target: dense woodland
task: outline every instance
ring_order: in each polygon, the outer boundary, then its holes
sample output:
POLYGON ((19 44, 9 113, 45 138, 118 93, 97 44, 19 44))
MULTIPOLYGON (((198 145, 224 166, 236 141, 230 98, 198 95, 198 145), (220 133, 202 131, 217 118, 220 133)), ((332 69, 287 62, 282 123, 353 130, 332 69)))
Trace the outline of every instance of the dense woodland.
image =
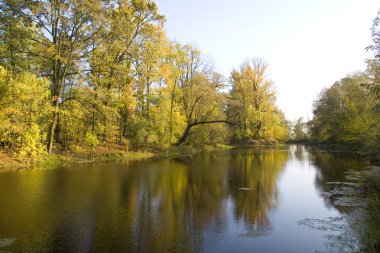
POLYGON ((211 61, 193 46, 168 40, 163 28, 165 17, 160 15, 154 2, 146 0, 118 1, 66 0, 49 1, 1 0, 0 5, 0 145, 20 157, 32 157, 55 150, 73 150, 78 147, 117 144, 128 149, 150 147, 167 147, 184 143, 193 145, 235 142, 258 139, 286 140, 288 135, 284 115, 276 106, 276 97, 272 81, 267 77, 267 65, 262 59, 248 59, 238 68, 232 71, 229 79, 214 71, 211 61))
POLYGON ((354 150, 361 151, 375 155, 380 151, 380 115, 377 109, 378 102, 375 98, 364 85, 371 82, 370 76, 365 73, 358 73, 346 77, 338 81, 330 87, 321 92, 318 99, 314 103, 314 117, 310 123, 310 129, 311 137, 314 141, 333 144, 342 144, 349 147, 354 150))
POLYGON ((74 151, 80 147, 119 145, 127 150, 145 148, 162 148, 183 144, 195 145, 225 143, 238 143, 259 139, 283 141, 304 139, 327 143, 337 143, 378 152, 380 143, 380 90, 379 86, 380 60, 380 37, 379 18, 375 19, 372 31, 374 45, 367 47, 374 52, 375 57, 368 60, 368 71, 347 76, 322 92, 314 104, 314 118, 306 124, 302 118, 291 124, 286 121, 284 115, 276 105, 276 96, 273 83, 268 76, 267 65, 264 60, 257 58, 246 60, 226 78, 214 71, 212 61, 194 46, 169 40, 164 31, 165 16, 159 14, 156 4, 150 0, 114 1, 70 0, 40 1, 14 0, 0 0, 0 147, 21 158, 31 158, 58 150, 74 151))

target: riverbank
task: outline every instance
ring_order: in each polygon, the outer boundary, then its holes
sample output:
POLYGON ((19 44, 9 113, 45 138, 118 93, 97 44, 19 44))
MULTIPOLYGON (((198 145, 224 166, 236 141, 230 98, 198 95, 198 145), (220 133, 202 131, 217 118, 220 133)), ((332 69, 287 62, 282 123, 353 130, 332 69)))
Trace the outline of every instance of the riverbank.
POLYGON ((361 187, 360 186, 360 191, 367 202, 366 210, 368 214, 367 222, 367 230, 363 237, 364 252, 375 253, 380 252, 380 215, 379 217, 380 209, 380 168, 378 168, 373 170, 371 174, 365 179, 361 187))
POLYGON ((287 145, 287 144, 281 142, 269 140, 255 140, 227 145, 223 144, 207 145, 200 145, 196 146, 190 145, 185 145, 173 146, 165 148, 147 148, 145 147, 137 149, 129 150, 125 146, 113 144, 109 144, 105 146, 99 146, 95 148, 83 146, 73 148, 68 151, 57 151, 52 154, 47 154, 47 153, 33 159, 29 158, 21 159, 11 153, 0 149, 0 170, 10 170, 30 168, 44 168, 67 164, 76 164, 102 162, 117 161, 135 161, 147 159, 177 158, 188 157, 200 152, 208 152, 222 150, 227 150, 239 147, 279 147, 287 145))
POLYGON ((96 162, 123 161, 135 161, 147 159, 176 158, 187 157, 203 151, 208 151, 227 150, 233 148, 233 146, 220 144, 216 145, 204 145, 195 147, 187 145, 173 146, 166 148, 142 148, 133 150, 129 150, 120 145, 114 145, 100 146, 95 148, 87 147, 78 147, 73 150, 67 151, 59 151, 52 154, 45 154, 33 159, 29 158, 21 159, 4 150, 0 150, 0 170, 10 170, 30 168, 44 168, 67 164, 95 163, 96 162))

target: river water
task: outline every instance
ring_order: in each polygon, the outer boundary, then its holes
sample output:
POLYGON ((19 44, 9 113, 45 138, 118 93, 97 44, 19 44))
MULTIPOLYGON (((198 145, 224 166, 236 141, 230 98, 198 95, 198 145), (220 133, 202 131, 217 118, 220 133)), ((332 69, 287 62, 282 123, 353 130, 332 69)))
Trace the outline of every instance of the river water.
POLYGON ((244 148, 200 154, 184 159, 151 160, 125 163, 105 163, 93 165, 80 165, 47 169, 21 170, 0 173, 0 252, 180 252, 292 252, 343 252, 335 238, 340 238, 340 231, 305 225, 304 221, 310 219, 319 220, 336 219, 340 222, 347 211, 345 207, 334 204, 333 196, 326 194, 331 182, 345 181, 346 172, 365 169, 365 165, 356 159, 308 149, 302 145, 277 148, 244 148))

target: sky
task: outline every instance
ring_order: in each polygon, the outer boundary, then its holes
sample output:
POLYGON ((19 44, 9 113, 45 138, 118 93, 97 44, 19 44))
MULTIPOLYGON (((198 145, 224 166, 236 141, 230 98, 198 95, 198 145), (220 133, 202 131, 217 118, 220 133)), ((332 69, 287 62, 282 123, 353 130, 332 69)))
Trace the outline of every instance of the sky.
POLYGON ((372 43, 370 29, 380 7, 380 1, 376 0, 226 0, 155 0, 160 13, 166 16, 165 29, 169 38, 178 42, 192 44, 201 50, 204 54, 212 59, 216 70, 228 78, 233 68, 238 68, 245 59, 259 57, 265 60, 269 67, 268 77, 273 80, 277 94, 277 103, 280 109, 284 111, 287 119, 292 120, 303 116, 305 120, 312 118, 312 104, 322 89, 328 87, 341 78, 358 71, 365 70, 365 59, 372 55, 364 49, 372 43))

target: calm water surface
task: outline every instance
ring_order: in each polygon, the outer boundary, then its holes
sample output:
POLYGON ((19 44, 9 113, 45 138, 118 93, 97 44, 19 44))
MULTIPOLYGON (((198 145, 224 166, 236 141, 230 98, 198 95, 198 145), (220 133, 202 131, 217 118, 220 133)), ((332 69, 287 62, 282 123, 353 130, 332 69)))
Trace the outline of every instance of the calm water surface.
POLYGON ((335 252, 329 239, 338 232, 313 229, 297 222, 306 218, 319 219, 342 216, 345 208, 334 206, 332 199, 322 194, 329 186, 325 183, 343 180, 348 170, 358 170, 365 167, 360 161, 346 157, 338 157, 330 153, 308 150, 301 145, 281 148, 249 148, 200 154, 188 159, 149 161, 130 163, 107 163, 99 165, 85 165, 69 168, 59 168, 43 170, 25 170, 0 173, 0 252, 219 252, 303 252, 335 252))

